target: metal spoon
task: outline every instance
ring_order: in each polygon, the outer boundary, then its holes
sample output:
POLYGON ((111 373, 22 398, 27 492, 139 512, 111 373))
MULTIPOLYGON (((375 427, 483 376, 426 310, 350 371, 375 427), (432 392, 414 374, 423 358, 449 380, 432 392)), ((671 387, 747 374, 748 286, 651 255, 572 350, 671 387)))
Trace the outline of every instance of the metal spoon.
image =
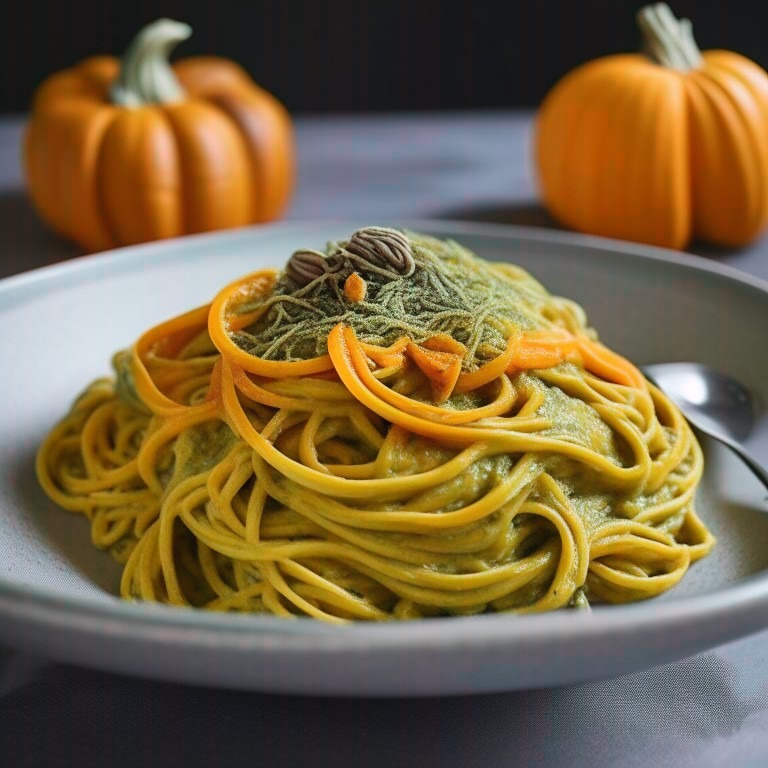
POLYGON ((680 409, 692 426, 727 446, 742 459, 768 489, 768 471, 738 442, 748 435, 754 425, 755 411, 751 395, 743 385, 730 377, 705 365, 694 363, 666 363, 643 366, 642 370, 648 379, 662 390, 680 409))

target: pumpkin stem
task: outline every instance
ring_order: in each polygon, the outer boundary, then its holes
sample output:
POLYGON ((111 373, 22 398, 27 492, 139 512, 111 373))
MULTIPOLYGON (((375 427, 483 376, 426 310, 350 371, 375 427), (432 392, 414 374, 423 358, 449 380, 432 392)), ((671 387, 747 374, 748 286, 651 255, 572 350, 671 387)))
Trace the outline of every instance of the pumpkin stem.
POLYGON ((666 3, 657 3, 642 8, 637 14, 636 18, 642 33, 645 52, 655 62, 663 66, 685 72, 701 67, 702 56, 693 36, 691 22, 687 19, 677 19, 666 3))
POLYGON ((148 104, 166 103, 183 99, 185 95, 168 61, 170 52, 176 45, 190 36, 192 29, 186 24, 168 19, 160 19, 143 28, 133 40, 122 57, 119 74, 110 91, 110 99, 115 104, 128 107, 136 107, 148 104))

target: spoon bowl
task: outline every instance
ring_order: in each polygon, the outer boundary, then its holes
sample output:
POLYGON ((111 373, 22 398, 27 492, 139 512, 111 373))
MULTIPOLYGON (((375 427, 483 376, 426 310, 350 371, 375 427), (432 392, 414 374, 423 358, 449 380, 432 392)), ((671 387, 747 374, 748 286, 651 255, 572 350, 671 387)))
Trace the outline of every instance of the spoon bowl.
POLYGON ((723 443, 739 456, 768 489, 768 471, 739 443, 752 431, 756 416, 755 404, 749 390, 733 378, 708 366, 697 363, 665 363, 643 366, 641 369, 646 377, 673 401, 693 427, 723 443))
POLYGON ((750 392, 744 385, 724 373, 703 364, 674 362, 644 366, 642 371, 678 405, 692 423, 706 423, 708 431, 719 430, 732 439, 742 440, 748 437, 755 424, 756 409, 750 392))

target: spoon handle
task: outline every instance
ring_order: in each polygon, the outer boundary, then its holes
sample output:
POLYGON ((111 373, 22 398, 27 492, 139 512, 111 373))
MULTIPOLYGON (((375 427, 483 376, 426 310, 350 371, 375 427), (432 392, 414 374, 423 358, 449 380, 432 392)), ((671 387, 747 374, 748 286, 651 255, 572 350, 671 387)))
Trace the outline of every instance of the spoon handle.
POLYGON ((726 438, 722 436, 715 436, 711 435, 728 447, 741 458, 759 480, 762 482, 766 489, 768 489, 768 472, 758 461, 754 456, 750 453, 739 443, 726 438))

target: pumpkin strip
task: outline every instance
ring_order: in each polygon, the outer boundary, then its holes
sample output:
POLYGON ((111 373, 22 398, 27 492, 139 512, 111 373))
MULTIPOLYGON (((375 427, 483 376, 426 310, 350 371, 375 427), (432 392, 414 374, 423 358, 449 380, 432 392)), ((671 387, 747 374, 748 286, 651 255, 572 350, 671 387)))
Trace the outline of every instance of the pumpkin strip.
POLYGON ((328 355, 300 361, 290 362, 267 360, 250 354, 236 344, 230 336, 232 330, 229 323, 229 319, 237 316, 236 308, 238 304, 254 300, 269 293, 273 288, 277 274, 275 270, 268 269, 254 273, 232 283, 219 292, 212 303, 208 321, 208 330, 214 345, 235 365, 250 373, 262 376, 276 378, 309 375, 331 370, 333 366, 328 355))
POLYGON ((432 390, 433 401, 439 403, 445 402, 449 398, 453 391, 461 371, 462 363, 462 358, 454 353, 427 349, 411 342, 407 347, 407 353, 417 366, 429 379, 432 390))

